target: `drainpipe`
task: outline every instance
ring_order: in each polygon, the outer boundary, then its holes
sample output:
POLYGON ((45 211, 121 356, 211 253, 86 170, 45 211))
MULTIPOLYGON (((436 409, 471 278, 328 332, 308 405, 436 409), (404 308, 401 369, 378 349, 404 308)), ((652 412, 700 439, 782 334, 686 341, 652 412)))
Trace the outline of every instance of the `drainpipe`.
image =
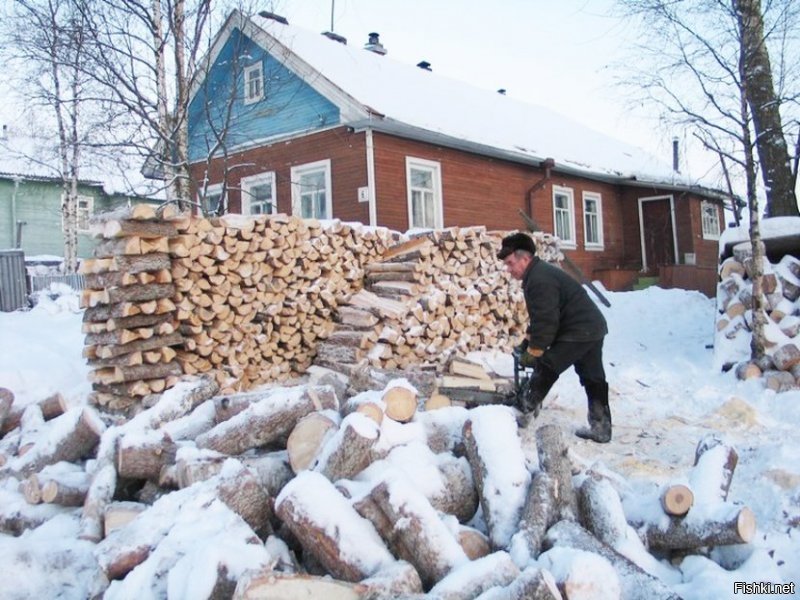
POLYGON ((365 132, 366 140, 366 157, 367 173, 368 193, 369 195, 368 202, 369 222, 370 226, 377 226, 377 212, 376 201, 375 178, 374 149, 373 136, 373 132, 371 128, 367 128, 365 132))
POLYGON ((551 158, 546 158, 540 165, 545 171, 544 176, 530 188, 527 190, 526 195, 527 212, 531 220, 533 217, 533 197, 534 193, 543 188, 550 179, 551 177, 551 170, 555 165, 555 161, 551 158))
POLYGON ((11 217, 10 221, 11 229, 11 238, 15 240, 15 248, 21 248, 21 227, 20 222, 17 221, 17 196, 19 185, 22 179, 18 177, 13 178, 14 186, 11 198, 11 217))

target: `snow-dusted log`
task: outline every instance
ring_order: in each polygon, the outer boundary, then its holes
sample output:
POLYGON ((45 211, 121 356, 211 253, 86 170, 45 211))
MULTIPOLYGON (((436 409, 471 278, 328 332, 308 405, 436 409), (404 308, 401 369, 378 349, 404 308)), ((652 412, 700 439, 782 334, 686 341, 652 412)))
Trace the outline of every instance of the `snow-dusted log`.
POLYGON ((258 482, 271 497, 276 497, 287 483, 295 476, 290 467, 286 451, 276 451, 260 455, 242 457, 241 461, 253 474, 258 482))
POLYGON ((83 506, 89 489, 90 479, 84 470, 60 473, 46 468, 38 475, 41 486, 41 498, 42 502, 74 507, 83 506))
POLYGON ((231 460, 224 463, 219 475, 213 480, 216 485, 216 496, 245 521, 259 536, 263 538, 272 533, 270 520, 272 515, 272 502, 266 491, 252 472, 238 461, 231 460))
POLYGON ((215 450, 230 455, 240 454, 249 449, 259 447, 282 440, 285 442, 286 438, 301 418, 314 411, 327 409, 338 410, 338 401, 331 386, 307 386, 291 388, 275 388, 263 399, 249 406, 229 419, 219 424, 196 439, 197 447, 215 450))
POLYGON ((463 436, 467 455, 492 544, 495 549, 506 548, 516 530, 530 481, 530 474, 527 469, 515 418, 511 410, 502 406, 487 406, 473 409, 463 428, 463 436))
POLYGON ((134 417, 131 422, 144 425, 148 428, 156 429, 164 424, 188 415, 199 405, 212 397, 219 389, 218 385, 213 377, 205 376, 184 376, 183 380, 179 381, 175 386, 164 392, 153 406, 134 417))
POLYGON ((441 491, 429 497, 431 504, 441 512, 455 516, 460 523, 467 523, 476 513, 479 503, 478 491, 475 485, 469 462, 463 457, 456 457, 449 453, 437 454, 437 465, 441 479, 441 491))
POLYGON ((735 449, 717 434, 711 433, 703 437, 698 443, 696 448, 694 465, 690 474, 690 486, 694 492, 696 505, 701 505, 723 501, 727 499, 734 471, 738 462, 738 454, 735 449))
POLYGON ((406 561, 400 560, 385 567, 370 577, 361 581, 360 585, 365 587, 364 598, 374 600, 393 598, 406 598, 414 594, 421 594, 423 590, 421 579, 415 567, 406 561))
POLYGON ((417 409, 417 394, 415 390, 409 386, 401 385, 394 385, 387 387, 382 397, 385 407, 384 412, 386 416, 396 421, 404 423, 409 422, 413 417, 417 409))
POLYGON ((673 516, 682 516, 687 514, 694 502, 694 495, 691 489, 687 486, 683 484, 673 484, 664 488, 660 494, 660 502, 662 507, 666 514, 673 516))
POLYGON ((580 521, 584 528, 591 532, 601 541, 616 549, 620 541, 625 539, 628 526, 619 495, 606 478, 591 476, 585 478, 579 489, 578 497, 580 521))
POLYGON ((327 436, 337 429, 337 422, 327 414, 315 411, 305 416, 299 420, 289 435, 286 447, 288 454, 290 466, 295 473, 314 467, 314 462, 327 436))
POLYGON ((228 457, 211 451, 199 451, 193 447, 179 449, 176 457, 175 470, 175 475, 177 487, 182 489, 199 482, 207 480, 219 474, 228 457))
POLYGON ((23 455, 34 446, 36 440, 44 427, 45 420, 41 408, 35 404, 29 404, 24 410, 20 422, 20 439, 17 453, 19 457, 23 455))
POLYGON ((117 480, 117 474, 113 464, 108 463, 98 469, 93 475, 83 506, 79 528, 79 538, 87 541, 98 542, 103 539, 104 531, 104 513, 107 506, 113 499, 117 480))
POLYGON ((271 571, 267 571, 247 575, 239 580, 234 591, 233 600, 299 599, 300 598, 334 600, 364 600, 367 588, 359 583, 352 583, 319 576, 300 574, 288 574, 271 571))
POLYGON ((74 462, 87 457, 96 447, 105 428, 104 424, 95 410, 89 407, 76 407, 48 422, 34 444, 25 454, 9 462, 10 470, 26 475, 40 470, 45 466, 62 461, 74 462))
POLYGON ((715 546, 747 543, 753 540, 756 530, 756 517, 750 508, 728 504, 722 504, 711 510, 704 510, 702 515, 692 511, 684 518, 669 518, 668 523, 647 523, 637 528, 649 548, 661 550, 690 550, 705 546, 715 546))
POLYGON ((538 471, 533 476, 522 512, 518 528, 518 532, 513 535, 511 546, 513 555, 518 564, 526 564, 539 555, 543 539, 548 528, 557 520, 556 503, 556 480, 544 471, 538 471))
POLYGON ((572 482, 572 467, 567 452, 567 447, 560 427, 554 424, 549 424, 538 428, 536 432, 537 450, 541 469, 549 474, 556 482, 556 496, 557 519, 577 519, 577 498, 572 482))
POLYGON ((440 580, 454 568, 468 561, 467 556, 454 535, 439 517, 436 511, 424 495, 403 478, 394 478, 379 484, 371 490, 369 495, 391 524, 390 537, 386 540, 395 555, 411 562, 417 570, 425 587, 428 588, 440 580))
POLYGON ((523 570, 519 576, 509 585, 505 587, 495 587, 477 597, 476 600, 563 600, 552 573, 537 566, 529 566, 523 570))
POLYGON ((386 548, 371 523, 359 515, 327 478, 317 472, 303 471, 285 486, 275 503, 276 513, 299 541, 305 552, 311 554, 335 578, 351 582, 356 582, 374 574, 395 560, 386 548))
POLYGON ((170 439, 176 442, 183 440, 193 440, 201 434, 211 429, 216 423, 215 419, 216 415, 214 402, 210 399, 204 401, 194 408, 191 413, 166 423, 162 425, 160 429, 168 435, 170 439))
POLYGON ((131 479, 148 479, 157 481, 162 469, 166 466, 174 463, 177 450, 177 446, 163 430, 151 430, 140 434, 130 434, 122 436, 117 447, 116 467, 120 477, 131 479))
MULTIPOLYGON (((620 579, 613 565, 605 558, 596 553, 579 549, 563 547, 556 547, 542 554, 539 559, 539 564, 551 572, 555 580, 558 589, 565 600, 595 600, 599 598, 611 600, 619 600, 625 597, 621 592, 620 579)), ((647 598, 647 595, 637 595, 630 598, 647 598)))
POLYGON ((327 439, 317 456, 313 470, 322 474, 332 481, 340 479, 352 479, 372 462, 373 458, 372 449, 379 440, 380 428, 375 422, 362 413, 354 412, 344 418, 338 431, 327 439))
POLYGON ((484 557, 467 563, 455 569, 430 589, 430 595, 438 600, 470 600, 493 587, 509 585, 520 575, 520 571, 506 551, 498 551, 484 557))
POLYGON ((600 541, 574 521, 570 520, 562 520, 551 527, 546 534, 543 544, 545 550, 555 547, 573 548, 597 554, 609 561, 613 566, 617 573, 623 598, 646 598, 650 600, 680 600, 680 597, 673 592, 657 578, 649 574, 628 559, 600 541))

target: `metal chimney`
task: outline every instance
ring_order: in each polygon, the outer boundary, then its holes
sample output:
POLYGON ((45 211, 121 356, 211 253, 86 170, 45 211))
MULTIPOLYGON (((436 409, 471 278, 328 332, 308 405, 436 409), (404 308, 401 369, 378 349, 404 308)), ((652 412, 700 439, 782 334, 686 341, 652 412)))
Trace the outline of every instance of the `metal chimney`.
POLYGON ((375 32, 367 34, 369 35, 368 42, 364 47, 365 49, 373 52, 380 55, 385 55, 387 52, 386 48, 380 43, 379 38, 379 33, 375 32))

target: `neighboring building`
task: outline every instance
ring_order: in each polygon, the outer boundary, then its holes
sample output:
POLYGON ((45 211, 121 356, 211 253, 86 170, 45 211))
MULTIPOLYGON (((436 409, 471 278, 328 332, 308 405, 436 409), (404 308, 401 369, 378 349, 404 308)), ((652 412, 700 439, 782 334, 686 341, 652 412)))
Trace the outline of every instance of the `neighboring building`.
MULTIPOLYGON (((0 249, 21 248, 27 257, 44 256, 64 257, 63 221, 61 208, 63 193, 63 180, 44 165, 31 160, 14 149, 18 145, 27 145, 27 140, 14 140, 5 131, 0 141, 0 249)), ((78 188, 78 258, 90 257, 96 241, 89 234, 89 219, 95 214, 108 211, 131 202, 155 201, 110 191, 99 181, 81 179, 78 188)))
POLYGON ((437 75, 426 62, 414 67, 390 59, 375 33, 364 48, 349 46, 339 35, 310 33, 287 24, 267 12, 249 19, 234 11, 218 35, 208 58, 207 76, 194 87, 190 109, 190 155, 197 192, 229 212, 256 213, 283 212, 322 219, 335 218, 400 230, 479 225, 498 230, 525 229, 520 210, 529 214, 540 228, 560 236, 566 254, 591 278, 600 280, 610 289, 626 289, 639 274, 661 274, 662 283, 715 293, 718 241, 723 225, 725 194, 696 184, 642 152, 573 122, 559 114, 437 75))

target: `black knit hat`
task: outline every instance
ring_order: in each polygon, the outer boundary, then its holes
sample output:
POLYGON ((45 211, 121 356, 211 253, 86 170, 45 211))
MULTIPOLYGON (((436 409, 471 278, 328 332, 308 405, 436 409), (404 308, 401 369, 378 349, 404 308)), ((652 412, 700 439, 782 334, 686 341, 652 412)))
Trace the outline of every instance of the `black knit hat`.
POLYGON ((510 235, 503 238, 501 248, 497 254, 497 258, 502 260, 512 253, 517 250, 523 250, 535 255, 536 251, 536 247, 532 238, 527 234, 519 232, 510 235))

